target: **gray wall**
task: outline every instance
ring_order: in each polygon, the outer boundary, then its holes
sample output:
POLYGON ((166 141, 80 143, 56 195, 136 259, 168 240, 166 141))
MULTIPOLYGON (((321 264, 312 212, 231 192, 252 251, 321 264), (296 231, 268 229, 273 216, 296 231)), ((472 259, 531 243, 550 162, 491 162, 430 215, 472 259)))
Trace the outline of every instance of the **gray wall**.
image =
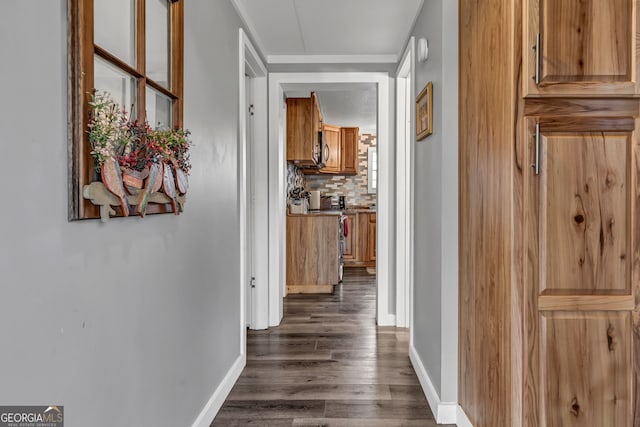
POLYGON ((429 40, 429 59, 425 62, 416 62, 416 97, 429 81, 433 81, 433 134, 415 144, 415 214, 414 329, 414 346, 443 402, 455 402, 457 398, 457 272, 458 217, 457 119, 457 50, 457 2, 446 0, 426 0, 412 32, 416 39, 425 38, 429 40))
POLYGON ((237 172, 238 17, 227 0, 187 0, 185 7, 185 123, 193 137, 191 186, 184 214, 110 220, 106 225, 95 220, 67 223, 66 0, 6 0, 0 18, 0 53, 2 64, 0 118, 4 204, 0 224, 0 342, 0 403, 5 404, 64 404, 68 426, 190 426, 239 354, 239 264, 237 172))

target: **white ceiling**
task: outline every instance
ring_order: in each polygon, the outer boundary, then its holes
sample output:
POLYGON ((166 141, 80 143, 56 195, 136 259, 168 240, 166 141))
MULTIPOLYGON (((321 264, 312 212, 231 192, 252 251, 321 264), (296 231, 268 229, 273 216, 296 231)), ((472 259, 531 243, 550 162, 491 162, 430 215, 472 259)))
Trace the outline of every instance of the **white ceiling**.
POLYGON ((312 61, 319 62, 396 62, 411 29, 422 6, 423 0, 231 0, 269 63, 310 62, 309 57, 317 57, 312 61), (299 56, 306 56, 306 60, 300 60, 299 56))
POLYGON ((324 123, 342 127, 360 127, 360 134, 377 134, 377 92, 375 84, 344 84, 289 84, 284 88, 286 97, 309 97, 312 91, 316 92, 321 107, 324 123))

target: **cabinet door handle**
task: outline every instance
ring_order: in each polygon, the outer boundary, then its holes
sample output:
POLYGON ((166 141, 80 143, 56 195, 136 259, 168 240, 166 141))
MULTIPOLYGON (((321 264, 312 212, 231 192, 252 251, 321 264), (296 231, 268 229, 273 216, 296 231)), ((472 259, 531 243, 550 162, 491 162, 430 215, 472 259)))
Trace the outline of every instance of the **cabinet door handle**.
POLYGON ((535 162, 534 167, 535 175, 539 175, 540 173, 540 124, 536 122, 535 139, 535 162))
POLYGON ((535 51, 535 71, 534 80, 536 85, 540 85, 540 77, 541 55, 541 35, 539 32, 536 37, 536 44, 532 47, 535 51))

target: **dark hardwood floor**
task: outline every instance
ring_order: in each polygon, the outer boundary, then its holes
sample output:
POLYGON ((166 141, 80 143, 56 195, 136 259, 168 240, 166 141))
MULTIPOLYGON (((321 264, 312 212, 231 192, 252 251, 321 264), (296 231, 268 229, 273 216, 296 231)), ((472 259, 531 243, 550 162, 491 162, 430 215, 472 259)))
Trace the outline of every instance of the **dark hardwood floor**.
POLYGON ((281 326, 264 331, 249 331, 247 341, 247 365, 211 426, 362 426, 372 427, 419 426, 430 427, 436 425, 408 356, 408 330, 375 326, 375 277, 363 269, 346 269, 344 283, 336 287, 333 295, 292 295, 285 299, 283 320, 281 326))

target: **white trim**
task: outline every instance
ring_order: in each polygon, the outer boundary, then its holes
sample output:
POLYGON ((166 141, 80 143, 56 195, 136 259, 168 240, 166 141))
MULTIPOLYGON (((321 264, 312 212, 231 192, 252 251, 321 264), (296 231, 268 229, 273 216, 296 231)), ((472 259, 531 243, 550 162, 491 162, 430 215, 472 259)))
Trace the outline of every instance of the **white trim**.
POLYGON ((284 94, 283 85, 301 83, 307 84, 338 83, 376 83, 378 90, 378 146, 377 261, 377 317, 379 325, 395 325, 395 316, 391 314, 388 305, 389 297, 390 267, 394 261, 391 244, 394 240, 393 227, 390 222, 391 214, 391 168, 390 156, 391 144, 389 108, 389 77, 387 73, 375 72, 335 72, 331 73, 270 73, 269 78, 269 243, 270 266, 269 277, 269 326, 278 326, 282 317, 282 300, 285 284, 285 223, 286 217, 285 194, 285 167, 284 94))
POLYGON ((217 414, 243 370, 246 363, 246 355, 240 355, 229 370, 210 398, 192 425, 192 427, 209 427, 211 423, 217 414))
POLYGON ((266 300, 268 296, 268 220, 262 215, 254 215, 258 212, 265 212, 268 207, 268 197, 260 196, 268 190, 267 184, 268 174, 267 167, 262 160, 267 154, 267 70, 260 57, 242 28, 239 28, 239 66, 238 70, 239 85, 238 120, 239 144, 238 148, 239 178, 239 191, 238 195, 240 228, 239 234, 240 242, 240 267, 241 307, 240 311, 241 323, 240 331, 241 339, 241 354, 245 354, 246 342, 246 290, 249 282, 247 260, 247 220, 253 221, 254 241, 252 245, 256 283, 252 297, 254 303, 250 326, 253 329, 264 329, 268 327, 268 309, 259 310, 265 305, 256 303, 259 300, 266 300), (251 76, 254 111, 252 140, 248 141, 246 128, 248 109, 246 102, 246 75, 251 76), (252 185, 256 196, 254 201, 253 218, 247 219, 247 203, 248 185, 247 180, 249 167, 251 171, 252 185), (252 149, 252 165, 248 164, 247 149, 252 149), (253 147, 247 147, 250 141, 253 147))
POLYGON ((259 37, 254 25, 240 0, 231 0, 231 2, 244 26, 245 26, 248 33, 255 42, 260 52, 265 53, 266 51, 264 45, 259 37))
POLYGON ((438 394, 415 348, 416 347, 410 346, 409 351, 409 356, 422 388, 424 394, 434 415, 435 419, 438 424, 449 424, 456 423, 457 415, 457 410, 458 404, 455 402, 441 402, 438 394))
POLYGON ((338 64, 373 63, 377 64, 388 63, 397 63, 398 58, 396 54, 366 55, 312 55, 300 54, 298 55, 267 55, 267 62, 270 64, 338 64))
POLYGON ((457 408, 456 425, 459 427, 474 427, 473 425, 464 411, 461 406, 458 406, 457 408))
POLYGON ((387 314, 379 315, 377 317, 377 325, 380 326, 396 326, 396 316, 397 315, 385 313, 387 314))
POLYGON ((396 105, 396 234, 397 238, 396 251, 396 309, 397 327, 411 327, 411 298, 413 286, 413 232, 414 228, 413 219, 414 188, 413 183, 414 159, 414 136, 413 127, 415 112, 413 107, 414 81, 415 70, 414 62, 415 38, 411 37, 402 56, 402 60, 397 68, 396 105), (406 125, 409 121, 409 133, 406 125))

